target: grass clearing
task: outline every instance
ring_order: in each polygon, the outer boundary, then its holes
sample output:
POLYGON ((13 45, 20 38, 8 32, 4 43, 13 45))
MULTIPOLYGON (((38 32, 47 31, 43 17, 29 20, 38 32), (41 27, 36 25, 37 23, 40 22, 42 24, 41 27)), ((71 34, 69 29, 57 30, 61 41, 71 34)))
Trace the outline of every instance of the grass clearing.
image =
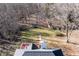
POLYGON ((22 31, 21 34, 21 39, 25 41, 31 41, 32 42, 34 40, 38 39, 38 33, 42 33, 41 34, 43 38, 47 38, 48 37, 49 38, 57 36, 61 36, 60 37, 62 36, 63 38, 64 34, 63 33, 57 30, 53 30, 46 28, 33 28, 28 31, 22 31))

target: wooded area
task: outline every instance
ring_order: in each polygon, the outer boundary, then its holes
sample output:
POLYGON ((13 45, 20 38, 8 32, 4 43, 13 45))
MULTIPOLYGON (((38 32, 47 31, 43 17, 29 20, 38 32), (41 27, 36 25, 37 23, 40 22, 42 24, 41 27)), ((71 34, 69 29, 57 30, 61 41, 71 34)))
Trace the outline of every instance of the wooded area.
POLYGON ((21 41, 20 37, 21 35, 21 31, 25 31, 24 30, 28 31, 32 28, 43 28, 41 27, 46 28, 53 30, 58 30, 64 32, 62 31, 66 31, 67 32, 67 36, 68 36, 68 30, 79 30, 79 4, 63 4, 57 3, 59 4, 52 3, 48 3, 44 4, 40 3, 25 3, 27 4, 23 3, 17 3, 19 4, 14 3, 10 4, 6 3, 7 4, 2 3, 1 5, 0 3, 0 44, 2 44, 6 43, 13 44, 13 42, 21 41))

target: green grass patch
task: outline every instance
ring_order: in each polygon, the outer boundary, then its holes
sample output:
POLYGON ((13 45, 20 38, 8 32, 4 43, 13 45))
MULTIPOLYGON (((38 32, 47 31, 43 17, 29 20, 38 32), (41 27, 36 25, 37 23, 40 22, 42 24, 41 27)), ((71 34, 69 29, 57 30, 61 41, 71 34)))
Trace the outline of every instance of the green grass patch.
POLYGON ((22 36, 30 37, 31 36, 38 36, 38 33, 41 33, 42 36, 50 36, 52 33, 50 31, 42 29, 32 29, 29 31, 24 31, 22 32, 22 36))
POLYGON ((53 30, 46 28, 40 28, 42 29, 38 28, 33 28, 28 31, 22 31, 21 36, 22 39, 26 41, 31 41, 32 42, 35 38, 38 39, 38 33, 41 33, 42 37, 49 37, 58 36, 63 37, 65 35, 63 33, 57 30, 53 30))

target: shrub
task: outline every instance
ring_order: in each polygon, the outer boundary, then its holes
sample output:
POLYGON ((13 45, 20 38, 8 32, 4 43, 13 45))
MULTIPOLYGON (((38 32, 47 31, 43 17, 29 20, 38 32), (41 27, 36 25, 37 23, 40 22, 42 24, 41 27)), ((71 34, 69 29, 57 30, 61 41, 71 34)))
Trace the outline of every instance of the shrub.
POLYGON ((61 37, 65 36, 65 34, 61 32, 56 32, 56 36, 60 36, 61 37))

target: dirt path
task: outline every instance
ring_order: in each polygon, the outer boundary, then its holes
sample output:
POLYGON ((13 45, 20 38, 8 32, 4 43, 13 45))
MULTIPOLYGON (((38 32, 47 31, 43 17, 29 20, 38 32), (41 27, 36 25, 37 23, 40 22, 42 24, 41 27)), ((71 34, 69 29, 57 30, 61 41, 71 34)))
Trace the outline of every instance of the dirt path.
POLYGON ((67 41, 66 38, 67 37, 61 37, 63 38, 59 37, 52 38, 53 42, 51 41, 49 41, 53 43, 50 45, 52 48, 52 45, 56 45, 57 47, 64 48, 65 52, 66 53, 72 55, 76 55, 77 56, 78 55, 79 57, 79 30, 74 30, 70 36, 69 39, 69 43, 65 42, 67 41), (56 41, 55 42, 55 40, 56 40, 56 41))
POLYGON ((79 44, 79 30, 74 30, 71 34, 69 38, 69 41, 75 44, 79 44))
POLYGON ((73 43, 75 47, 73 48, 76 48, 77 52, 77 55, 79 55, 79 30, 74 30, 69 37, 69 41, 72 45, 73 43))

